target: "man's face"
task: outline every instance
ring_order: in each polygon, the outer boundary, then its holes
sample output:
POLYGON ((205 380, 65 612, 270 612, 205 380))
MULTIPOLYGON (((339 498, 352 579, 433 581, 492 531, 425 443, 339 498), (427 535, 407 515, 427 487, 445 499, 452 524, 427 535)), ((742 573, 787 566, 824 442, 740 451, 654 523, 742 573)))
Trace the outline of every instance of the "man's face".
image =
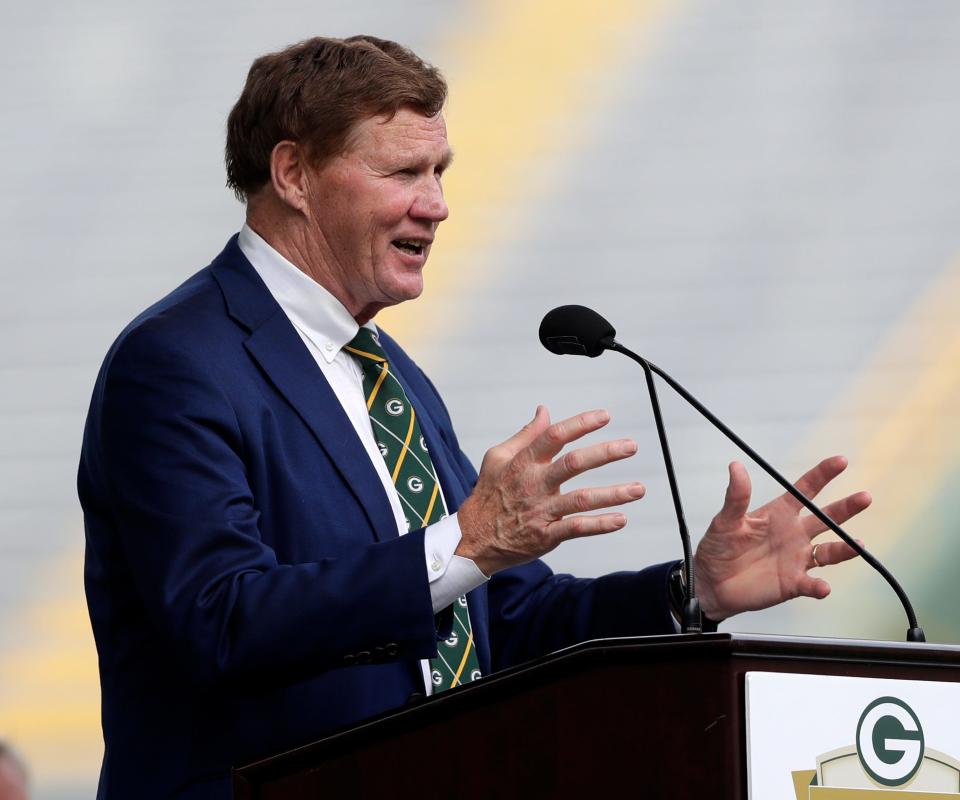
POLYGON ((375 117, 360 122, 351 133, 346 151, 308 174, 311 231, 325 272, 319 277, 357 319, 364 322, 384 307, 418 297, 423 289, 422 271, 439 223, 448 216, 440 179, 451 158, 443 116, 428 117, 409 109, 401 109, 393 118, 375 117))

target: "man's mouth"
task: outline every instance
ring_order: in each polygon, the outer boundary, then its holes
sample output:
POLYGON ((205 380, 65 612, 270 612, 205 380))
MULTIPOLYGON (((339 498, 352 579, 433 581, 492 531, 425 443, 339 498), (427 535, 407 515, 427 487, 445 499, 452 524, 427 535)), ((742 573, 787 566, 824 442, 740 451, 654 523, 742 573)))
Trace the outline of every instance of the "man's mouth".
POLYGON ((428 242, 421 239, 399 239, 392 241, 392 245, 403 252, 412 255, 422 255, 428 242))

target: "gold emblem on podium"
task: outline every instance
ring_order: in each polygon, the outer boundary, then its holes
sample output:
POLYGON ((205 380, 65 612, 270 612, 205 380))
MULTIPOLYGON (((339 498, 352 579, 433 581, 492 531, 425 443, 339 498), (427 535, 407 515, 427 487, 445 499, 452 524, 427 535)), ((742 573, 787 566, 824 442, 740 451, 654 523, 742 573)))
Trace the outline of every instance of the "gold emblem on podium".
POLYGON ((827 752, 818 757, 815 770, 794 771, 792 775, 797 800, 944 800, 948 798, 960 798, 960 761, 949 755, 927 747, 921 722, 911 707, 898 698, 886 696, 875 699, 865 708, 858 722, 854 744, 827 752))

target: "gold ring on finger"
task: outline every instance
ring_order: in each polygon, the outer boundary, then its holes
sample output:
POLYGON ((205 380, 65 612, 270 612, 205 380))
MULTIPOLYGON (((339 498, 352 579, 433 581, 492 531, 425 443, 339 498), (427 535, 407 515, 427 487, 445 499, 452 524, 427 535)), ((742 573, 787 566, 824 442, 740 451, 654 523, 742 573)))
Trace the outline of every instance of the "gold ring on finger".
POLYGON ((819 568, 825 566, 820 563, 817 557, 817 551, 820 544, 813 545, 811 556, 813 561, 813 566, 819 568))

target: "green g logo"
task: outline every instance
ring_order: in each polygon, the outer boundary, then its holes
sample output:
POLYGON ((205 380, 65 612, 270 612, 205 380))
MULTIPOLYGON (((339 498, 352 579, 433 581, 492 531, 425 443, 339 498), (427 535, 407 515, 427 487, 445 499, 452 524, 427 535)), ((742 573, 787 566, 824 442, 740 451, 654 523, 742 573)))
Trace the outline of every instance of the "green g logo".
POLYGON ((920 766, 924 752, 924 736, 919 720, 913 710, 902 701, 893 697, 881 697, 869 704, 862 714, 858 723, 856 737, 857 752, 862 767, 873 780, 884 786, 900 786, 912 778, 920 766))

